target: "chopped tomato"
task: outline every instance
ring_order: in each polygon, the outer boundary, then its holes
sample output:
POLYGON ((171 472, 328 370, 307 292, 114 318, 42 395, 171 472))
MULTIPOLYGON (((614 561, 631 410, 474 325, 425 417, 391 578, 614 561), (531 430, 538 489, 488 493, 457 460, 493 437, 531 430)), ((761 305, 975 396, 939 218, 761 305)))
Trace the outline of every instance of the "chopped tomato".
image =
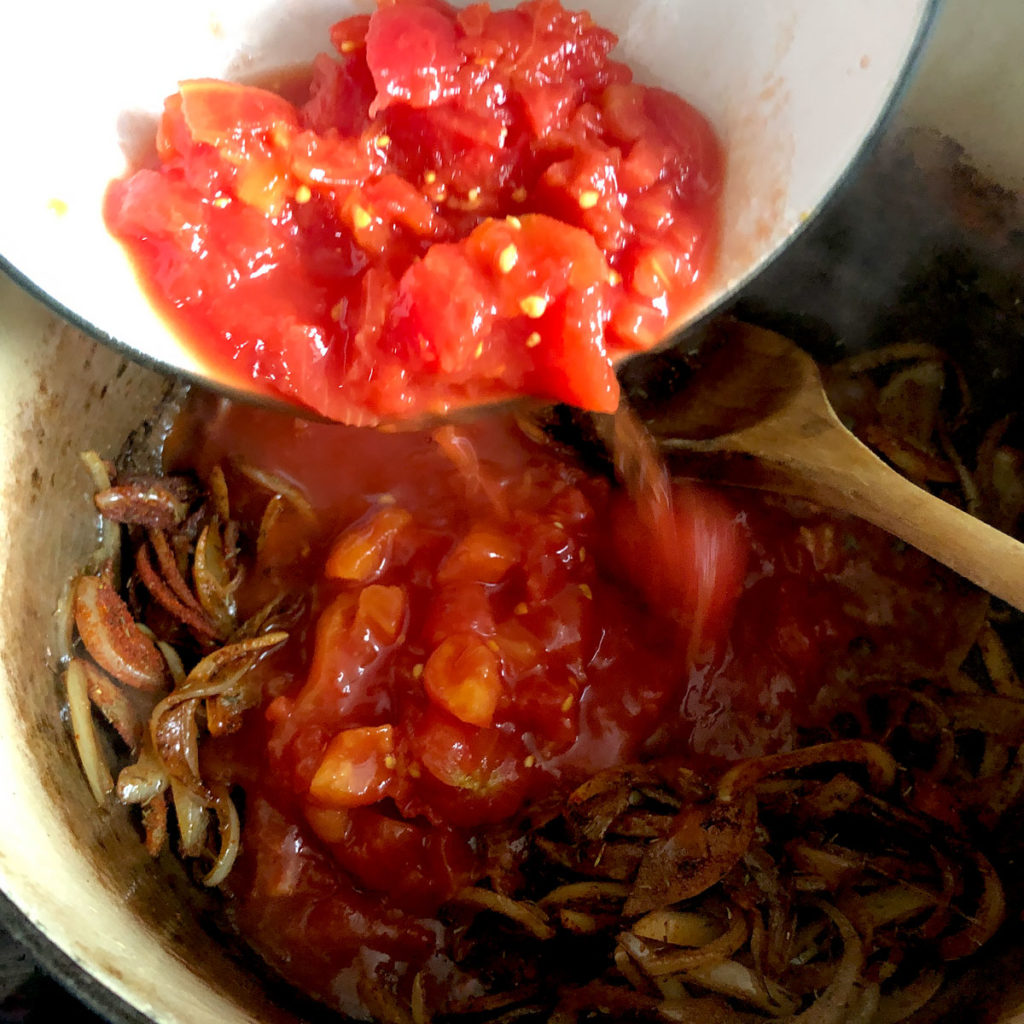
POLYGON ((413 913, 431 913, 471 879, 474 859, 466 837, 450 826, 428 826, 422 823, 394 818, 369 808, 357 808, 348 813, 348 824, 343 842, 331 844, 330 849, 337 862, 362 885, 378 893, 386 893, 413 913))
MULTIPOLYGON (((340 969, 387 959, 408 985, 452 925, 449 915, 422 921, 455 891, 507 870, 488 861, 489 841, 605 768, 667 754, 699 770, 716 770, 732 759, 784 750, 850 704, 850 679, 910 680, 942 674, 945 652, 933 643, 934 628, 964 595, 935 574, 926 558, 862 524, 766 496, 679 484, 669 504, 643 504, 526 437, 512 416, 494 416, 432 432, 384 432, 289 421, 266 411, 220 406, 200 396, 181 440, 187 464, 204 476, 231 459, 290 480, 309 500, 304 536, 312 551, 290 585, 289 597, 303 600, 286 645, 263 664, 264 712, 251 711, 237 731, 205 742, 203 775, 245 790, 245 833, 232 884, 243 925, 286 971, 335 1000, 340 969), (363 557, 375 528, 401 521, 386 557, 363 557), (348 563, 373 569, 332 575, 326 556, 351 544, 362 552, 348 563)), ((232 509, 257 533, 268 494, 242 474, 231 482, 232 509)), ((244 577, 237 598, 246 606, 263 607, 260 578, 244 577)), ((937 815, 934 793, 919 785, 916 804, 937 815)))
POLYGON ((398 536, 413 521, 409 513, 399 508, 385 507, 370 514, 367 520, 348 529, 333 545, 324 567, 324 573, 328 578, 364 582, 377 577, 387 566, 398 536))
POLYGON ((494 727, 482 728, 463 723, 443 710, 431 708, 419 715, 411 725, 410 746, 413 755, 422 766, 421 782, 403 803, 409 813, 425 815, 433 821, 450 822, 457 825, 475 825, 503 820, 519 807, 528 791, 529 755, 522 742, 510 733, 494 727))
POLYGON ((375 803, 385 795, 392 777, 395 764, 392 726, 385 726, 347 729, 337 734, 328 745, 310 785, 309 794, 316 803, 336 808, 356 807, 375 803))
POLYGON ((424 668, 423 679, 428 695, 437 703, 461 721, 474 726, 485 727, 491 725, 502 691, 500 668, 496 655, 484 641, 464 634, 447 637, 431 654, 424 668))
POLYGON ((356 423, 407 417, 526 394, 611 412, 619 401, 613 358, 654 344, 698 293, 714 255, 723 159, 713 131, 700 114, 676 96, 633 83, 628 69, 608 57, 616 39, 584 13, 565 11, 556 0, 529 0, 513 10, 491 11, 484 3, 458 10, 439 0, 380 1, 376 12, 340 21, 330 34, 339 56, 320 55, 311 68, 307 100, 299 104, 261 88, 207 80, 186 81, 166 103, 158 137, 159 168, 140 170, 111 186, 105 210, 109 227, 128 246, 156 303, 213 372, 234 381, 240 375, 338 420, 356 423))

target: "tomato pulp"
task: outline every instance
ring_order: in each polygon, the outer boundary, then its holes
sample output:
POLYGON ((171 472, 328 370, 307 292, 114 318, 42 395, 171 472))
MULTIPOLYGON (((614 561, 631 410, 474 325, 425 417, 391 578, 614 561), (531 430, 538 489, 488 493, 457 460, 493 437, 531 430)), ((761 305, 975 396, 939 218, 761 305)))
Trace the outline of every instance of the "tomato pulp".
POLYGON ((306 101, 296 104, 265 89, 211 80, 186 81, 166 102, 157 138, 159 163, 112 184, 106 203, 107 225, 130 249, 147 290, 172 324, 214 370, 253 379, 335 420, 364 423, 528 394, 610 412, 618 402, 613 357, 653 345, 696 296, 714 257, 723 159, 714 133, 700 113, 671 92, 634 84, 629 68, 609 58, 616 39, 584 13, 566 12, 556 0, 529 0, 513 10, 491 11, 485 3, 457 10, 438 0, 403 0, 336 24, 330 34, 337 54, 315 59, 306 101))
POLYGON ((938 672, 944 655, 932 641, 936 623, 957 622, 962 591, 923 556, 866 525, 778 499, 679 485, 668 531, 648 532, 634 504, 608 481, 526 438, 511 417, 488 417, 465 427, 393 434, 293 420, 200 398, 179 426, 170 452, 205 478, 216 464, 225 468, 232 509, 248 537, 260 536, 254 561, 237 596, 243 618, 275 595, 302 601, 287 644, 256 669, 265 699, 234 734, 204 741, 202 775, 245 790, 242 852, 226 883, 230 911, 240 932, 293 983, 355 1016, 361 1013, 354 987, 358 977, 385 970, 401 988, 424 966, 443 982, 448 933, 442 908, 454 894, 488 875, 487 838, 606 767, 655 756, 673 756, 703 771, 737 758, 790 748, 859 698, 858 681, 883 678, 892 683, 938 672), (278 494, 297 494, 267 519, 266 473, 276 473, 278 494), (666 541, 678 552, 667 572, 666 541))

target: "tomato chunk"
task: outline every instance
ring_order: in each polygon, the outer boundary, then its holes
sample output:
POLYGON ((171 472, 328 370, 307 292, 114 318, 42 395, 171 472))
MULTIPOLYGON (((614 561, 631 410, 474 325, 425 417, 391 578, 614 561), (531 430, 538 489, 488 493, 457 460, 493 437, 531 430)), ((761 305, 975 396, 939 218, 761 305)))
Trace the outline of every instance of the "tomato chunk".
POLYGON ((377 802, 385 793, 391 780, 395 763, 393 733, 391 725, 348 729, 336 735, 329 744, 310 785, 309 794, 315 801, 328 807, 343 808, 361 806, 377 802))
POLYGON ((344 19, 330 33, 338 56, 319 55, 310 72, 308 98, 298 104, 261 88, 201 79, 187 81, 167 100, 158 136, 159 170, 142 169, 111 186, 106 207, 107 224, 129 249, 149 294, 214 376, 248 379, 330 418, 357 424, 407 418, 527 394, 600 411, 614 411, 620 394, 612 362, 622 354, 651 347, 698 297, 714 260, 723 159, 713 128, 678 96, 633 83, 629 70, 609 57, 616 39, 584 13, 567 11, 555 0, 528 0, 512 10, 491 11, 485 3, 458 10, 440 0, 380 0, 374 13, 344 19))
POLYGON ((338 538, 327 557, 324 572, 328 578, 365 582, 379 575, 386 567, 399 535, 412 521, 409 513, 399 508, 385 507, 374 513, 369 520, 350 528, 338 538))
POLYGON ((440 705, 461 721, 471 725, 485 727, 491 725, 502 691, 500 667, 496 655, 486 644, 475 638, 463 635, 448 637, 433 651, 425 666, 423 677, 427 693, 440 705))

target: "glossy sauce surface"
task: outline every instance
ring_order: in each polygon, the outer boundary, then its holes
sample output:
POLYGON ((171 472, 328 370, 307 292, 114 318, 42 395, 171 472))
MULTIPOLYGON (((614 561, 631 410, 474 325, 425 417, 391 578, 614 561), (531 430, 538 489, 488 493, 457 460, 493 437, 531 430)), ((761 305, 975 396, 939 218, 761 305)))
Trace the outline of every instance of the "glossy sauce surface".
POLYGON ((207 475, 217 463, 226 468, 233 510, 255 537, 269 493, 251 471, 276 474, 310 503, 293 502, 268 526, 238 600, 251 611, 266 601, 268 580, 279 580, 302 601, 287 647, 260 665, 264 702, 234 735, 210 740, 204 748, 204 773, 245 789, 243 852, 227 883, 237 928, 286 978, 344 1010, 356 1011, 355 977, 386 959, 399 976, 425 963, 443 979, 446 927, 436 915, 446 899, 486 874, 482 838, 529 807, 609 765, 660 754, 681 757, 701 769, 788 746, 856 701, 862 683, 936 672, 935 623, 963 619, 966 597, 924 557, 867 526, 762 496, 677 485, 670 561, 665 538, 646 531, 644 517, 614 485, 526 438, 512 418, 497 417, 429 433, 390 434, 304 422, 200 399, 182 418, 170 449, 172 462, 207 475))
POLYGON ((213 369, 250 378, 333 419, 355 423, 407 416, 526 393, 610 412, 617 405, 618 385, 610 362, 615 356, 652 346, 697 296, 715 252, 723 158, 707 120, 677 95, 635 84, 627 67, 609 58, 615 36, 553 0, 530 0, 514 10, 492 12, 482 3, 458 11, 439 0, 407 0, 337 24, 331 34, 336 53, 315 59, 306 98, 295 103, 264 89, 207 80, 187 81, 166 102, 157 140, 159 163, 112 185, 105 205, 108 225, 134 255, 143 284, 175 327, 213 369))

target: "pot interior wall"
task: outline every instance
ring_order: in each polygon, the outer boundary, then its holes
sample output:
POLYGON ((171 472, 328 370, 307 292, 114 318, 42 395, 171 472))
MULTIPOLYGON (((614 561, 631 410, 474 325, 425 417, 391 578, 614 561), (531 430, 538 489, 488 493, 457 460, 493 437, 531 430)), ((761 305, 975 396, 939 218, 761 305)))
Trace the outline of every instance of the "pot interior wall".
POLYGON ((174 382, 122 359, 60 321, 5 277, 0 277, 0 459, 4 469, 0 493, 0 690, 0 888, 48 939, 118 996, 156 1021, 231 1024, 254 1021, 284 1024, 298 1019, 276 1007, 260 982, 218 936, 214 908, 171 855, 154 863, 143 850, 135 824, 120 805, 98 809, 83 779, 63 710, 62 687, 53 667, 58 645, 54 609, 73 568, 87 562, 97 540, 90 482, 77 456, 87 447, 113 458, 132 431, 144 424, 174 382))

